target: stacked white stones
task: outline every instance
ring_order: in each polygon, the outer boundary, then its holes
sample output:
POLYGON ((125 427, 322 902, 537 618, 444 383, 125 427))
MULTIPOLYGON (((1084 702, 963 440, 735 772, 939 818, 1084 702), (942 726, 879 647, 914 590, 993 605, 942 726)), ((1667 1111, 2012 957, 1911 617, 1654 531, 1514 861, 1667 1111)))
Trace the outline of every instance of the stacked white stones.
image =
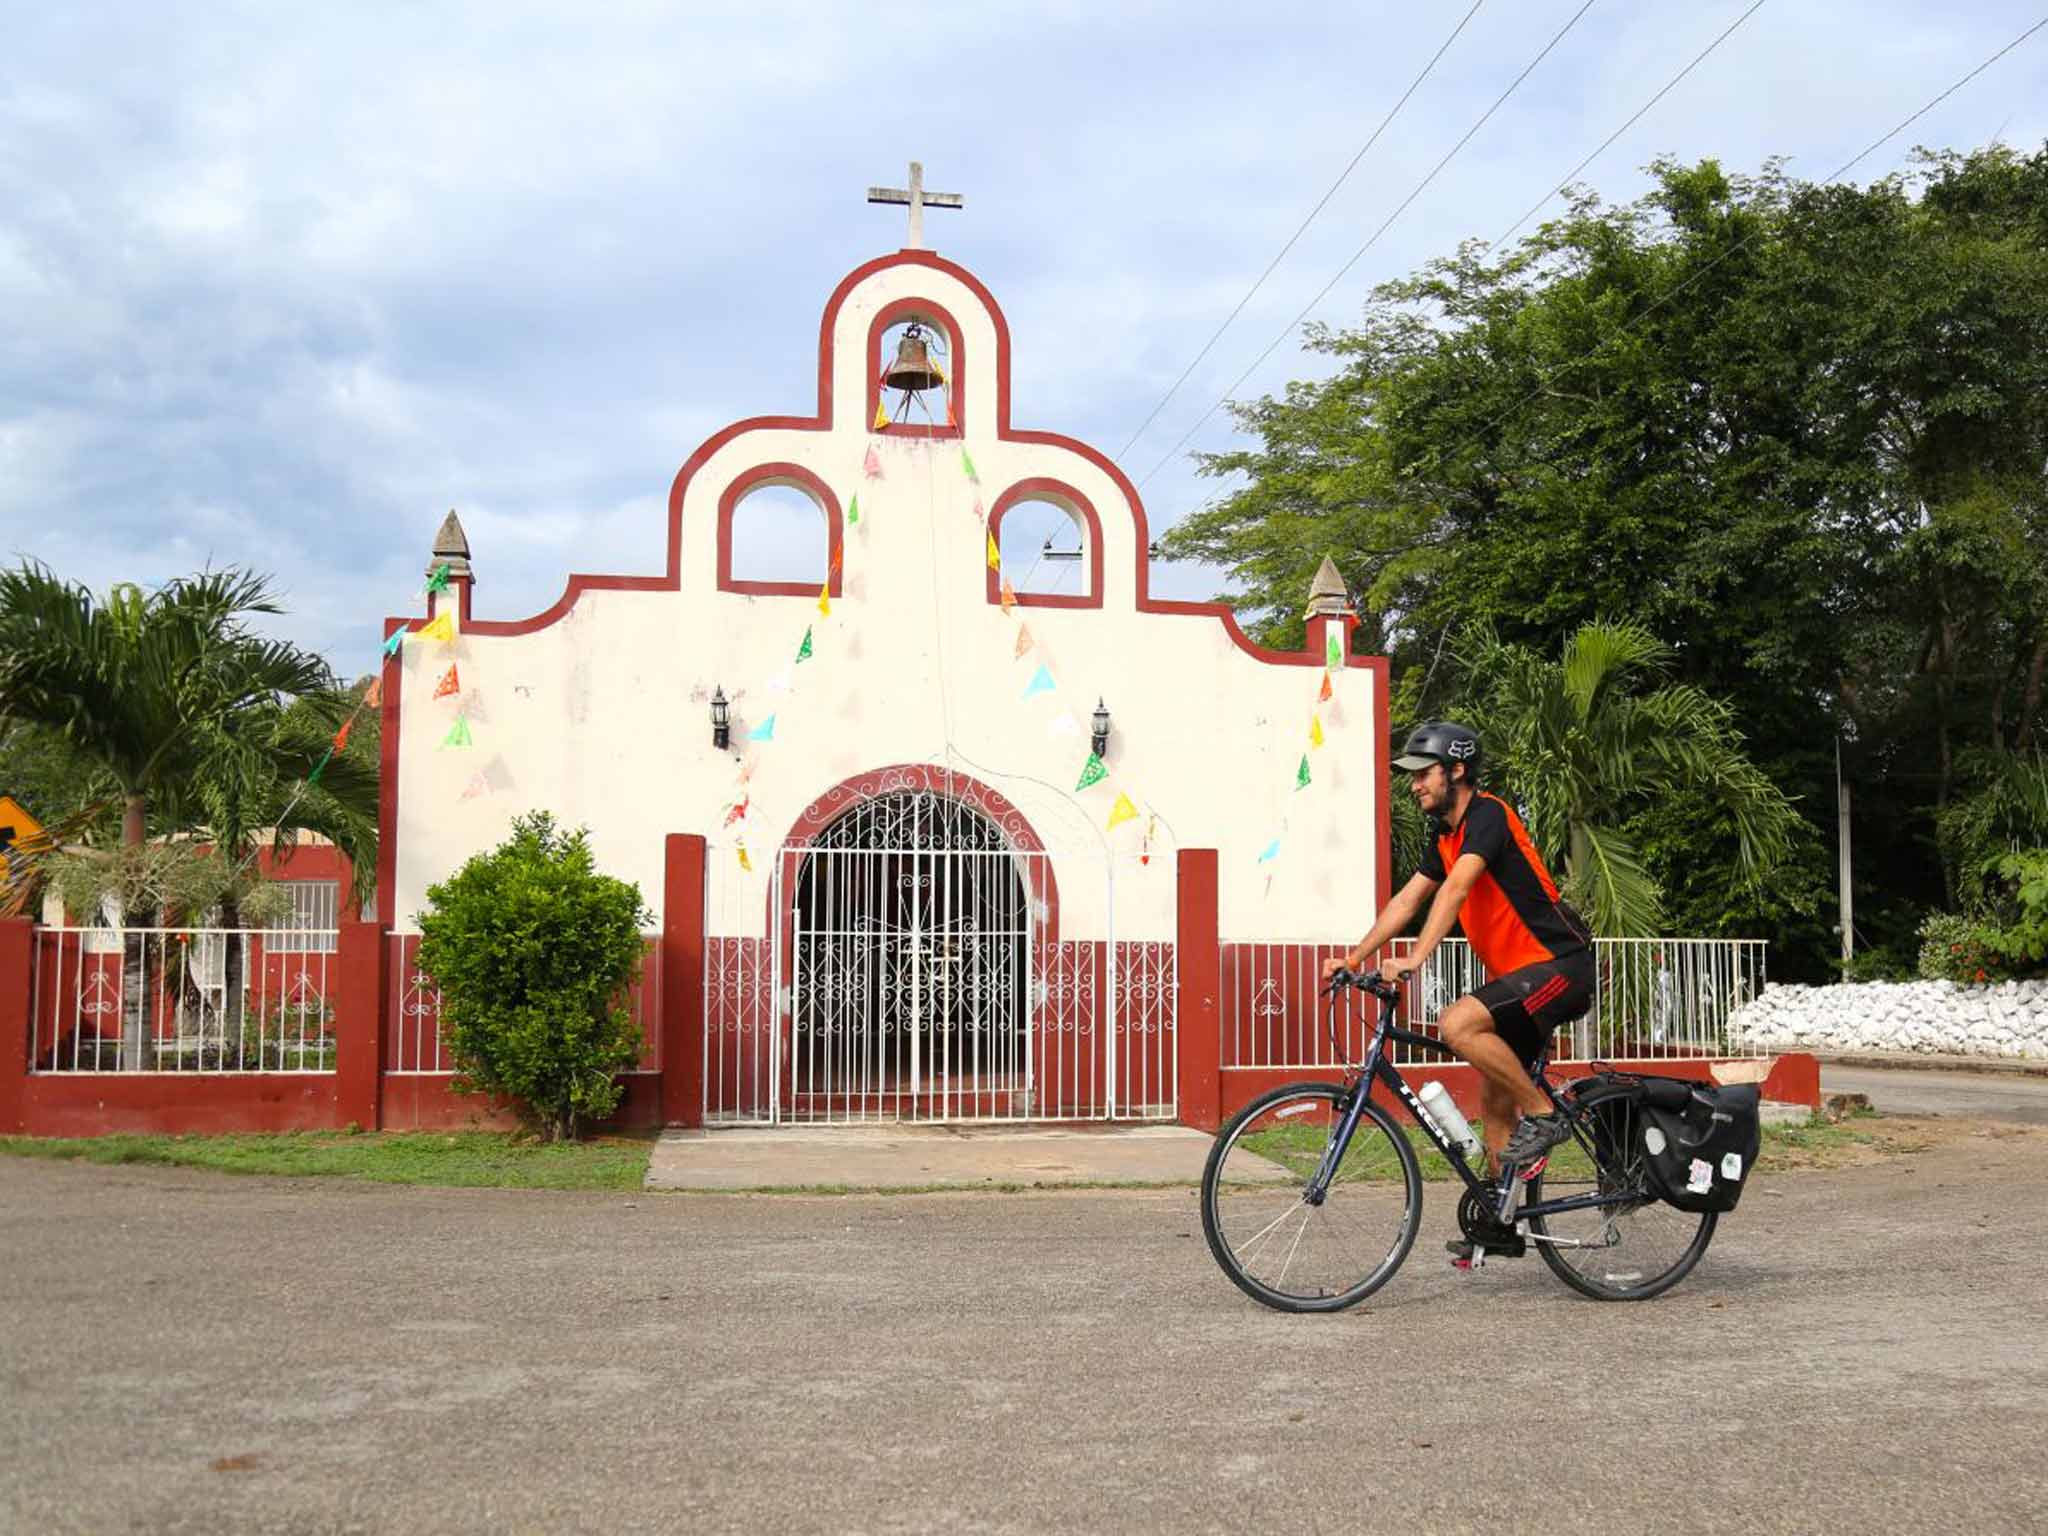
POLYGON ((2011 1058, 2048 1058, 2048 979, 1963 986, 1946 981, 1818 985, 1768 985, 1760 996, 1731 1015, 1729 1025, 1733 1040, 1757 1049, 1799 1049, 1821 1052, 1887 1051, 2011 1058))

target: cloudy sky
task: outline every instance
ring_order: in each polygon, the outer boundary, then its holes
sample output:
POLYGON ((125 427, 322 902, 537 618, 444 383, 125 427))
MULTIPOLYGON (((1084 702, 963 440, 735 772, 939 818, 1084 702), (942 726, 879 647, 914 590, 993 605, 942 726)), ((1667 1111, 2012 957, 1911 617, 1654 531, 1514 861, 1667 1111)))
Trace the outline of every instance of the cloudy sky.
MULTIPOLYGON (((1091 440, 1142 480, 1155 530, 1210 494, 1185 455, 1231 442, 1227 416, 1205 414, 1583 4, 1583 0, 1490 0, 1190 379, 1128 452, 1123 447, 1467 9, 1374 3, 709 3, 304 5, 75 2, 12 8, 0 70, 0 556, 34 556, 97 588, 235 562, 276 572, 290 597, 282 631, 325 652, 344 674, 366 670, 383 614, 405 612, 441 514, 459 507, 476 552, 482 614, 521 617, 553 600, 568 570, 658 570, 667 484, 700 439, 736 417, 812 409, 817 316, 845 271, 902 243, 902 213, 864 204, 869 183, 900 184, 911 157, 968 208, 929 216, 929 243, 980 274, 1007 309, 1015 340, 1015 421, 1091 440)), ((1819 179, 2041 18, 2043 1, 1770 0, 1582 176, 1613 201, 1638 194, 1653 155, 1707 156, 1744 170, 1775 154, 1819 179)), ((1343 324, 1379 282, 1469 237, 1496 237, 1743 11, 1751 0, 1598 0, 1313 313, 1343 324)), ((2040 32, 1858 168, 1863 181, 1899 166, 1912 144, 2038 146, 2048 135, 2048 31, 2040 32)), ((1256 395, 1315 369, 1290 338, 1238 390, 1256 395)), ((1161 591, 1206 597, 1215 573, 1161 570, 1161 591)))

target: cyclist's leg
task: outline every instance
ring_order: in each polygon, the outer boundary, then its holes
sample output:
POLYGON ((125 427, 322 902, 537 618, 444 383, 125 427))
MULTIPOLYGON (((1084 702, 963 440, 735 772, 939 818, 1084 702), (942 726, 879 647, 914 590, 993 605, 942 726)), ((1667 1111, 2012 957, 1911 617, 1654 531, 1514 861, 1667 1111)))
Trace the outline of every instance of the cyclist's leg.
POLYGON ((1501 1151, 1521 1113, 1513 1095, 1482 1075, 1479 1090, 1479 1099, 1488 1175, 1496 1178, 1500 1171, 1501 1151))
MULTIPOLYGON (((1494 982, 1477 994, 1466 995, 1444 1010, 1437 1021, 1445 1041, 1458 1055, 1479 1070, 1486 1084, 1500 1091, 1513 1109, 1524 1114, 1547 1114, 1551 1106, 1524 1066, 1524 1054, 1502 1036, 1482 994, 1501 984, 1494 982)), ((1489 1113, 1488 1147, 1494 1149, 1490 1129, 1492 1117, 1489 1113)))

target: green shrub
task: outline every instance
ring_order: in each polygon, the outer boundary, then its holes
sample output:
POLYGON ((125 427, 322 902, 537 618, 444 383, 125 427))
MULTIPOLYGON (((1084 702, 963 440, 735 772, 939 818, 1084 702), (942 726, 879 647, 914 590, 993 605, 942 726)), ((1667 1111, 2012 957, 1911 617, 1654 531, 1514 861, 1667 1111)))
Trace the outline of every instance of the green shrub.
POLYGON ((546 811, 516 819, 511 837, 494 851, 471 858, 453 878, 429 888, 430 911, 420 915, 419 967, 434 978, 441 991, 440 1035, 458 1070, 455 1090, 509 1096, 546 1141, 574 1138, 586 1124, 611 1114, 623 1093, 617 1075, 635 1065, 641 1049, 641 1034, 621 1000, 637 976, 643 955, 642 927, 652 921, 636 886, 596 872, 584 829, 565 834, 546 811))
POLYGON ((1938 913, 1922 924, 1921 976, 1967 983, 1983 983, 2048 975, 2048 850, 2036 849, 2001 856, 1991 868, 1999 882, 1996 906, 1980 917, 1938 913))

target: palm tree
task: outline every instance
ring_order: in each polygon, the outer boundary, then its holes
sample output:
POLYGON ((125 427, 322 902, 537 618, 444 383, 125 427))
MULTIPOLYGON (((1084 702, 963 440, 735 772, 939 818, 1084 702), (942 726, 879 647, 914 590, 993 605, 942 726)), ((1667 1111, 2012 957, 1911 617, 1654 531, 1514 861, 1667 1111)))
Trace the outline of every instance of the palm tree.
POLYGON ((1735 828, 1744 872, 1758 880, 1786 855, 1797 814, 1784 794, 1748 760, 1730 706, 1689 685, 1666 681, 1675 653, 1638 623, 1583 623, 1552 662, 1483 628, 1458 649, 1468 688, 1467 706, 1541 850, 1561 862, 1567 891, 1603 937, 1654 935, 1662 917, 1661 889, 1619 827, 1631 810, 1678 795, 1725 811, 1735 828))
MULTIPOLYGON (((152 832, 209 836, 235 873, 247 868, 258 828, 272 828, 283 845, 302 827, 332 836, 359 870, 374 869, 375 773, 361 764, 331 764, 321 785, 295 794, 351 703, 321 657, 248 630, 250 616, 282 612, 267 577, 230 568, 172 581, 151 595, 123 583, 102 602, 82 584, 64 581, 38 561, 0 572, 0 717, 42 727, 104 770, 122 805, 121 848, 139 850, 152 832)), ((124 966, 137 999, 124 1013, 123 1059, 141 1060, 147 948, 124 966)), ((124 910, 123 922, 148 914, 124 910)))

